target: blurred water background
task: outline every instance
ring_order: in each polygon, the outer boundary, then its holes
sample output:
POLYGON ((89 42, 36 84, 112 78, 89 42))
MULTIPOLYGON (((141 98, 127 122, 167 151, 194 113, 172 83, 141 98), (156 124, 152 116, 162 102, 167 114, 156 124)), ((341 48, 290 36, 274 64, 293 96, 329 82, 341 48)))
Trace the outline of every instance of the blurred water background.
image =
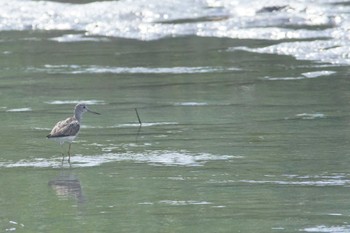
POLYGON ((349 112, 350 4, 346 1, 322 0, 318 1, 226 0, 181 0, 59 1, 1 0, 0 5, 0 203, 0 232, 350 232, 350 175, 349 112), (72 164, 61 163, 61 153, 68 149, 45 139, 54 123, 71 115, 77 102, 86 102, 93 111, 102 112, 101 116, 85 114, 81 133, 72 147, 72 164), (136 107, 144 124, 140 128, 135 112, 136 107))

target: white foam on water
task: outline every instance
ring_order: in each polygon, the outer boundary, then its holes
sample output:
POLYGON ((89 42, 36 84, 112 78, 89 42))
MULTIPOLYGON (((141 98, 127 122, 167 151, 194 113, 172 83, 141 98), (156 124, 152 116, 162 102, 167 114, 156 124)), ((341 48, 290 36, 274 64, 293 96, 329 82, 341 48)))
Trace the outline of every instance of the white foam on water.
POLYGON ((103 74, 107 73, 114 74, 186 74, 209 73, 215 73, 236 71, 240 69, 232 67, 225 68, 227 67, 154 67, 156 68, 148 67, 120 67, 102 66, 92 65, 88 66, 72 65, 53 65, 47 64, 43 67, 32 67, 28 68, 29 71, 40 72, 44 72, 52 74, 103 74))
POLYGON ((346 233, 350 232, 350 225, 336 226, 329 226, 323 225, 319 225, 317 226, 304 228, 299 230, 299 231, 321 233, 346 233))
POLYGON ((210 183, 226 184, 229 183, 243 183, 255 185, 277 185, 300 186, 310 186, 323 187, 342 186, 346 186, 350 185, 350 180, 349 175, 341 174, 332 174, 328 175, 308 175, 304 176, 296 175, 292 175, 270 176, 263 176, 266 178, 271 178, 269 179, 252 179, 230 180, 211 180, 210 183))
POLYGON ((262 79, 274 81, 280 80, 282 81, 297 80, 301 80, 306 79, 317 78, 321 77, 328 76, 332 75, 336 73, 335 71, 322 70, 320 71, 306 72, 301 74, 300 76, 290 77, 273 77, 267 76, 262 79))
POLYGON ((227 51, 232 51, 241 50, 256 53, 276 54, 281 55, 285 55, 292 56, 299 60, 306 60, 339 65, 346 65, 350 64, 350 40, 313 40, 311 41, 305 41, 289 42, 279 43, 266 47, 258 48, 240 47, 236 47, 228 49, 227 51))
MULTIPOLYGON (((201 153, 197 154, 186 151, 164 151, 161 150, 157 151, 147 151, 143 153, 134 153, 130 152, 124 153, 106 153, 99 155, 89 155, 85 156, 81 155, 75 155, 71 156, 72 167, 93 167, 112 162, 129 161, 133 161, 137 163, 145 163, 156 166, 203 166, 207 161, 224 160, 229 160, 235 158, 241 158, 240 156, 220 155, 214 155, 207 153, 201 153)), ((0 162, 0 167, 6 168, 27 167, 36 167, 40 168, 51 167, 60 167, 62 158, 60 157, 56 157, 52 158, 43 158, 25 159, 14 162, 0 162)))
POLYGON ((176 106, 205 106, 209 104, 205 102, 179 102, 174 104, 176 106))
POLYGON ((137 204, 141 205, 152 205, 155 203, 151 202, 141 202, 137 204))
POLYGON ((106 103, 102 100, 63 100, 65 101, 59 100, 55 100, 51 101, 48 101, 44 103, 55 105, 59 105, 72 104, 84 103, 90 105, 102 105, 106 103))
MULTIPOLYGON (((306 1, 272 0, 254 0, 250 1, 242 0, 198 0, 192 1, 170 0, 141 0, 99 1, 83 4, 64 3, 50 1, 13 0, 9 1, 0 1, 0 31, 18 30, 22 31, 35 30, 63 30, 62 35, 48 39, 61 43, 68 43, 84 41, 102 42, 108 41, 110 37, 126 38, 141 40, 156 40, 169 37, 196 36, 205 37, 243 39, 260 39, 274 41, 273 45, 260 48, 247 48, 250 52, 289 55, 301 60, 309 60, 340 65, 350 65, 350 42, 349 31, 350 25, 349 4, 337 3, 333 0, 306 1)), ((121 70, 110 70, 107 72, 124 72, 121 70)), ((97 70, 91 70, 88 72, 101 72, 97 70)))
POLYGON ((348 185, 350 184, 350 180, 324 180, 312 181, 314 180, 306 181, 279 181, 259 180, 241 180, 239 181, 243 183, 258 184, 267 184, 286 185, 291 185, 310 186, 341 186, 348 185))
POLYGON ((97 35, 149 40, 172 36, 197 35, 206 36, 242 38, 265 38, 272 39, 310 37, 322 35, 322 31, 318 30, 290 30, 277 27, 281 25, 321 25, 338 24, 344 20, 341 16, 347 16, 343 13, 338 17, 329 18, 330 14, 341 13, 346 10, 336 7, 329 10, 327 5, 328 1, 324 0, 318 3, 310 2, 293 2, 286 0, 280 0, 277 5, 273 0, 263 1, 232 1, 228 0, 214 1, 199 0, 195 1, 183 1, 165 0, 160 2, 156 0, 134 0, 131 5, 129 0, 95 2, 84 4, 61 3, 46 1, 28 1, 14 0, 10 3, 5 1, 0 2, 0 14, 3 20, 0 21, 0 30, 69 30, 82 31, 89 35, 97 35), (267 6, 287 6, 278 10, 263 13, 267 6))
POLYGON ((108 41, 108 39, 104 38, 92 37, 86 36, 83 34, 67 34, 62 36, 51 38, 51 40, 59 42, 74 42, 91 41, 97 42, 100 41, 108 41))
POLYGON ((335 71, 331 71, 324 70, 320 71, 317 71, 302 73, 303 76, 307 78, 315 78, 319 77, 328 76, 332 75, 336 73, 335 71))
POLYGON ((28 107, 24 107, 26 108, 19 108, 9 109, 5 111, 7 112, 27 112, 32 111, 32 109, 28 107))
POLYGON ((328 213, 329 216, 343 216, 343 214, 339 213, 328 213))
POLYGON ((24 228, 24 224, 22 223, 17 222, 12 220, 10 220, 9 222, 8 220, 8 224, 9 228, 8 226, 5 230, 7 232, 16 231, 18 229, 22 229, 24 228))
POLYGON ((32 129, 42 131, 50 131, 51 129, 51 128, 37 127, 32 127, 32 129))
MULTIPOLYGON (((144 127, 160 126, 165 125, 176 125, 179 123, 177 122, 142 122, 141 126, 144 127)), ((119 124, 115 126, 107 127, 108 128, 118 128, 135 127, 140 127, 140 124, 138 123, 130 123, 126 124, 119 124)))
POLYGON ((162 200, 158 202, 161 204, 163 204, 177 206, 196 205, 209 205, 213 204, 213 203, 205 201, 186 200, 162 200))
POLYGON ((305 79, 305 77, 298 76, 296 77, 274 77, 266 76, 262 78, 266 80, 277 81, 283 81, 298 80, 305 79))
POLYGON ((319 119, 327 117, 324 115, 326 114, 320 113, 299 113, 301 114, 297 114, 296 117, 297 118, 309 120, 319 119))

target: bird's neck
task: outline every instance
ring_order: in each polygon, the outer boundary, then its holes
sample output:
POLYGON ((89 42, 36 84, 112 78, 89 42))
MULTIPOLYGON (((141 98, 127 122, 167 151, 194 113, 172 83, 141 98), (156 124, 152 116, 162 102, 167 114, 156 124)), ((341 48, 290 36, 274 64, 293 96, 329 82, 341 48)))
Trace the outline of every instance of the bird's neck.
POLYGON ((80 124, 81 121, 82 119, 82 115, 80 112, 80 114, 76 112, 75 112, 74 116, 80 124))

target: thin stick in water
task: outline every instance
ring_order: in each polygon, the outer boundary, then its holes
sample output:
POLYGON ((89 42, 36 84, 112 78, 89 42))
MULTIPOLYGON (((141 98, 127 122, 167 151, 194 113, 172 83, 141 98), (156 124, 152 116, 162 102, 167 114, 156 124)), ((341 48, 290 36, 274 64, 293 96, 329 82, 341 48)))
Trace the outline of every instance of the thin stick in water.
POLYGON ((142 123, 140 117, 138 113, 137 108, 135 108, 135 111, 140 125, 141 127, 142 123))

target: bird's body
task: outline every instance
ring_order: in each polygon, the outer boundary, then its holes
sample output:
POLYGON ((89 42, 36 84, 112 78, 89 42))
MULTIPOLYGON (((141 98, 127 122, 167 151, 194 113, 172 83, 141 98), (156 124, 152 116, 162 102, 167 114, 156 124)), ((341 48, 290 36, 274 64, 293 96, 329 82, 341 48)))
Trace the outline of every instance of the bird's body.
POLYGON ((72 142, 75 138, 79 132, 80 128, 80 123, 74 116, 66 119, 62 121, 59 121, 53 128, 51 132, 47 137, 51 139, 56 140, 62 144, 67 141, 68 142, 72 142))
POLYGON ((49 135, 47 135, 47 138, 54 140, 58 142, 62 145, 65 141, 69 143, 69 147, 68 154, 69 158, 68 161, 70 161, 70 152, 71 144, 77 136, 79 132, 80 128, 80 124, 82 119, 82 115, 86 112, 90 112, 95 114, 99 114, 99 113, 89 110, 85 104, 77 104, 75 107, 74 114, 73 116, 61 121, 57 122, 56 124, 51 131, 49 135))

